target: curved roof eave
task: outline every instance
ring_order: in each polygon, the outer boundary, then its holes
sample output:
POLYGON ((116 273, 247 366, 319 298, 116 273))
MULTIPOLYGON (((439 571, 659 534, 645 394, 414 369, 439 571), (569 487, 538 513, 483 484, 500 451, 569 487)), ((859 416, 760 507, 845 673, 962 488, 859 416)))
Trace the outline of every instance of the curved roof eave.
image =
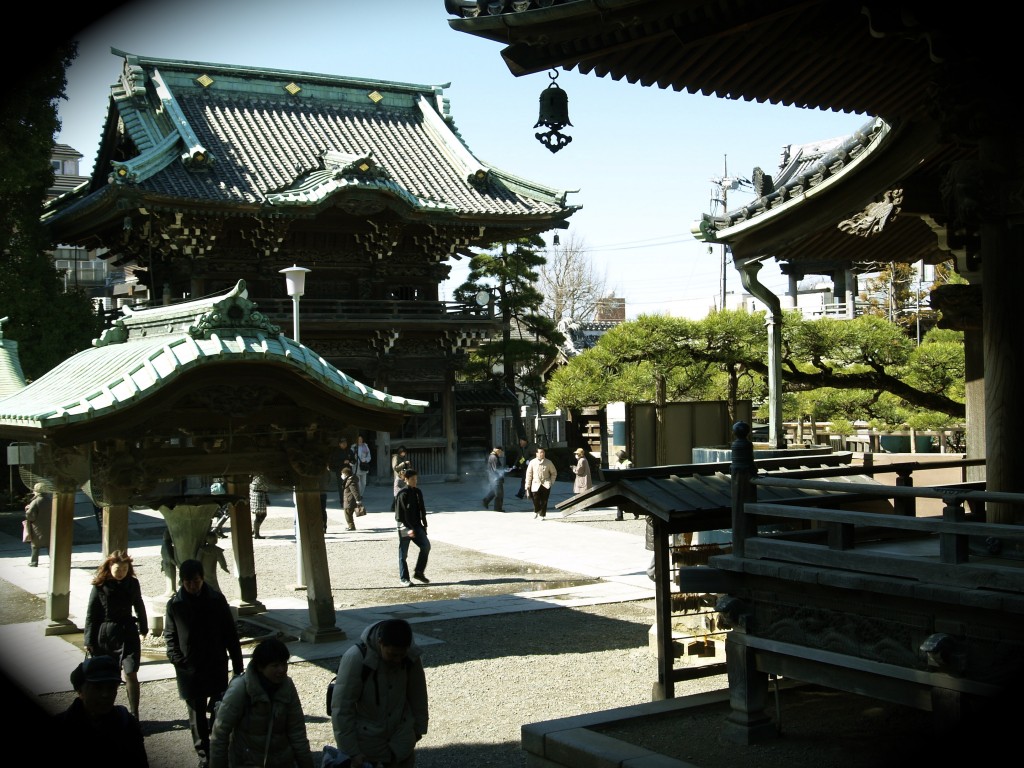
POLYGON ((27 430, 49 431, 106 417, 138 406, 160 390, 173 384, 185 374, 201 367, 228 362, 264 364, 289 370, 296 376, 320 386, 352 405, 380 413, 399 414, 422 413, 427 402, 399 397, 375 389, 355 380, 324 360, 312 350, 281 335, 271 337, 264 334, 231 336, 214 333, 204 340, 184 333, 173 337, 157 337, 95 347, 78 353, 20 391, 0 400, 0 436, 13 431, 22 435, 27 430))
MULTIPOLYGON (((728 244, 737 258, 773 256, 777 250, 811 231, 836 225, 836 211, 852 212, 860 209, 875 196, 889 188, 921 165, 936 145, 936 128, 932 125, 913 124, 894 126, 877 119, 878 128, 873 137, 854 158, 812 185, 806 178, 794 179, 789 187, 783 187, 721 217, 706 217, 692 228, 696 240, 728 244)), ((829 166, 828 159, 823 159, 818 168, 829 166)))

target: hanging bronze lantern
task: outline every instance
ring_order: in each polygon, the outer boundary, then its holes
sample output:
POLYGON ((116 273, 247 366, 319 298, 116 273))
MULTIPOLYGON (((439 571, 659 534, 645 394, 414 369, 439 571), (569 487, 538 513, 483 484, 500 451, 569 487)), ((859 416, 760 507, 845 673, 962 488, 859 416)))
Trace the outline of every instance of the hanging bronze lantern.
POLYGON ((553 153, 558 151, 572 141, 572 137, 561 133, 560 130, 570 124, 568 113, 568 96, 555 82, 559 73, 555 71, 548 75, 552 81, 548 87, 540 94, 539 120, 534 127, 544 126, 551 129, 543 133, 536 133, 535 137, 553 153))

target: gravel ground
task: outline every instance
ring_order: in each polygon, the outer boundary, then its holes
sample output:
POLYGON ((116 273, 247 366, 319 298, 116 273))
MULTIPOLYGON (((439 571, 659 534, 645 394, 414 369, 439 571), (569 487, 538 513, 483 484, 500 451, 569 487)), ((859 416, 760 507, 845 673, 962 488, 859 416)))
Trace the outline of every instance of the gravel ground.
MULTIPOLYGON (((520 768, 526 764, 520 743, 522 724, 650 701, 652 685, 657 677, 656 658, 647 645, 654 614, 653 599, 575 609, 555 608, 466 619, 415 623, 415 633, 444 641, 426 646, 424 655, 430 698, 431 728, 418 748, 418 768, 520 768)), ((361 517, 359 534, 345 534, 333 524, 327 539, 334 601, 337 609, 433 600, 546 589, 593 582, 585 576, 433 542, 430 569, 432 584, 407 589, 396 585, 395 545, 390 512, 361 517)), ((152 767, 168 768, 195 764, 184 708, 172 679, 142 684, 141 717, 152 767)), ((336 657, 292 664, 290 674, 297 685, 306 714, 308 735, 318 765, 323 745, 333 743, 330 721, 324 709, 325 690, 340 660, 336 657)), ((262 530, 271 541, 258 543, 256 554, 260 598, 295 595, 295 547, 270 544, 291 537, 291 519, 270 517, 262 530)), ((5 583, 0 590, 0 623, 43 619, 44 602, 5 583)), ((644 520, 613 522, 614 510, 560 520, 557 514, 544 525, 593 525, 631 531, 643 547, 644 520)), ((146 594, 155 594, 162 582, 158 557, 137 557, 135 563, 146 594)), ((74 695, 62 693, 40 697, 43 708, 51 713, 67 706, 74 695)), ((219 581, 229 599, 235 596, 236 585, 222 573, 219 581)), ((713 677, 698 684, 702 690, 722 686, 725 680, 713 677)), ((70 642, 81 644, 81 633, 62 636, 70 642)), ((523 524, 533 524, 532 514, 524 514, 523 524)))
MULTIPOLYGON (((415 623, 415 633, 442 641, 424 648, 432 727, 418 748, 418 768, 524 768, 527 759, 519 744, 523 724, 649 702, 657 675, 656 658, 648 646, 648 633, 654 618, 653 599, 580 608, 554 608, 473 618, 415 623)), ((718 733, 728 710, 723 707, 606 730, 609 734, 704 768, 856 768, 916 763, 907 753, 927 741, 931 722, 921 713, 829 691, 785 694, 782 699, 783 737, 770 744, 744 747, 726 743, 718 733)), ((430 586, 396 587, 394 542, 390 513, 369 514, 354 537, 333 525, 327 541, 334 601, 338 609, 545 589, 592 582, 587 577, 435 542, 431 553, 430 586)), ((141 710, 148 754, 153 768, 174 768, 196 764, 184 710, 173 679, 142 683, 141 710)), ((292 664, 290 671, 304 705, 311 748, 318 766, 323 745, 334 741, 323 695, 339 661, 337 657, 292 664)), ((256 546, 259 597, 294 596, 295 547, 271 543, 291 538, 291 519, 270 517, 263 531, 272 538, 256 546)), ((43 619, 44 602, 0 580, 0 624, 43 619)), ((586 525, 627 530, 643 541, 644 521, 613 522, 614 510, 560 519, 556 514, 546 525, 586 525)), ((135 563, 146 594, 157 594, 162 580, 157 557, 139 557, 135 563)), ((677 685, 677 696, 726 687, 724 675, 677 685)), ((69 705, 73 694, 61 693, 39 697, 44 711, 57 712, 69 705)), ((221 583, 229 599, 235 596, 236 585, 222 574, 221 583)), ((63 637, 80 645, 81 633, 63 637)))

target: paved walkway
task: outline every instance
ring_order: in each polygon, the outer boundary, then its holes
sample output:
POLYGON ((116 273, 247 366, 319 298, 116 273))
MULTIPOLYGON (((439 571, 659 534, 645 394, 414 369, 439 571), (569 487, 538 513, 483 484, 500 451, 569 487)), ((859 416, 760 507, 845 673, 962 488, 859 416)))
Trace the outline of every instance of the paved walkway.
MULTIPOLYGON (((591 585, 538 591, 346 610, 337 611, 337 623, 348 639, 321 643, 294 642, 289 645, 294 659, 311 660, 341 655, 369 622, 406 613, 410 623, 557 607, 569 607, 652 598, 655 590, 645 571, 649 558, 640 535, 584 525, 561 525, 552 521, 523 526, 523 516, 532 512, 500 513, 482 509, 481 492, 477 482, 425 484, 431 504, 430 539, 469 549, 579 574, 599 581, 591 585)), ((24 689, 39 694, 70 690, 68 672, 82 659, 82 651, 62 636, 45 634, 48 621, 0 626, 0 652, 7 670, 24 689)), ((0 578, 44 599, 47 595, 48 557, 42 554, 39 568, 29 568, 26 544, 0 533, 0 578)), ((69 614, 79 631, 83 627, 90 582, 100 549, 98 543, 73 547, 69 614)), ((134 509, 129 515, 129 535, 134 556, 159 556, 163 520, 158 512, 134 509)), ((308 606, 305 597, 261 599, 274 622, 294 629, 296 633, 308 625, 308 606)), ((139 679, 147 681, 174 677, 170 663, 144 657, 139 679)), ((373 486, 364 495, 369 509, 390 507, 391 488, 373 486)), ((269 515, 293 517, 290 495, 272 494, 269 515)), ((83 504, 76 509, 75 526, 95 526, 91 506, 83 504)), ((570 483, 557 483, 549 507, 571 495, 570 483)), ((341 524, 340 510, 329 510, 332 526, 341 524)), ((513 495, 506 507, 526 509, 513 495)), ((439 641, 416 635, 423 646, 439 641)), ((562 513, 549 511, 549 517, 560 517, 562 513)), ((613 515, 613 509, 594 514, 613 515)), ((293 546, 290 539, 279 544, 293 546)))

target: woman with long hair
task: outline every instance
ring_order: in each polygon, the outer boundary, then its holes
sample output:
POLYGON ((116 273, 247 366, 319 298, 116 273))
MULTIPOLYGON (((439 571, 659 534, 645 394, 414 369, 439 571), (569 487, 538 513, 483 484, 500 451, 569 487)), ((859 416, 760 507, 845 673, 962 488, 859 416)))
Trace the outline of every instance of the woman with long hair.
POLYGON ((130 712, 138 719, 140 686, 137 673, 141 662, 141 637, 149 632, 146 608, 139 581, 135 575, 132 558, 125 551, 115 550, 99 565, 92 581, 92 588, 89 599, 84 630, 84 639, 87 652, 92 656, 108 655, 119 661, 124 677, 130 712))

